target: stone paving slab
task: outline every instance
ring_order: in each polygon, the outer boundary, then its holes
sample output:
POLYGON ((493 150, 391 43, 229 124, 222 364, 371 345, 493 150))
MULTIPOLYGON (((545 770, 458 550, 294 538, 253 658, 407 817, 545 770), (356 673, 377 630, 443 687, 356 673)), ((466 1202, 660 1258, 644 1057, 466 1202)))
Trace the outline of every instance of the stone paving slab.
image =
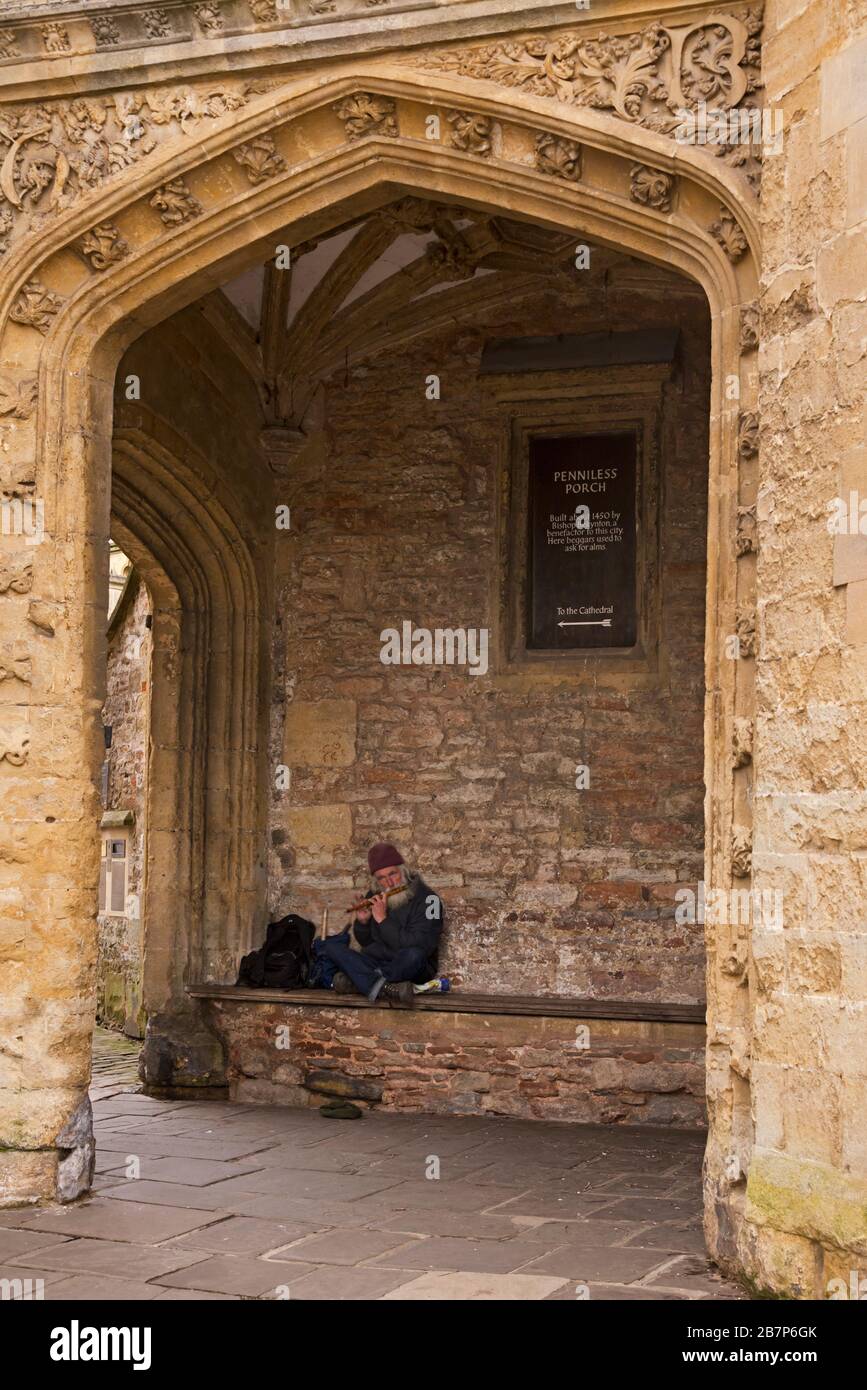
POLYGON ((158 1297, 160 1291, 159 1286, 134 1280, 102 1276, 75 1275, 53 1285, 45 1291, 45 1300, 101 1302, 128 1301, 152 1301, 158 1297))
POLYGON ((556 1277, 510 1273, 430 1272, 385 1294, 382 1301, 508 1301, 542 1300, 563 1284, 563 1280, 556 1277))
MULTIPOLYGON (((68 1206, 29 1212, 22 1219, 28 1230, 51 1231, 61 1235, 123 1240, 135 1245, 148 1245, 182 1234, 204 1225, 214 1219, 213 1213, 168 1205, 157 1207, 143 1203, 121 1202, 109 1197, 98 1197, 68 1206)), ((135 1252, 131 1250, 131 1260, 135 1259, 135 1252)))
POLYGON ((206 1257, 204 1251, 193 1251, 167 1247, 131 1249, 130 1245, 122 1242, 89 1238, 79 1238, 48 1247, 21 1257, 18 1263, 48 1270, 129 1278, 134 1275, 138 1280, 147 1281, 159 1275, 173 1272, 206 1257))
POLYGON ((238 1190, 232 1194, 225 1194, 220 1191, 224 1184, 216 1184, 206 1188, 163 1182, 156 1182, 140 1179, 123 1183, 111 1189, 110 1195, 113 1201, 139 1205, 143 1204, 160 1209, 169 1206, 198 1211, 203 1219, 214 1213, 228 1215, 234 1211, 233 1199, 239 1201, 245 1197, 254 1197, 254 1193, 238 1190))
POLYGON ((291 1300, 322 1301, 340 1301, 381 1300, 402 1285, 412 1282, 416 1277, 413 1272, 375 1269, 369 1266, 359 1267, 323 1267, 291 1284, 291 1300))
POLYGON ((616 1247, 571 1245, 544 1254, 526 1265, 523 1272, 542 1273, 564 1276, 574 1281, 590 1282, 594 1280, 612 1283, 626 1284, 639 1280, 667 1263, 669 1257, 665 1252, 616 1247))
POLYGON ((404 1257, 412 1247, 424 1243, 417 1238, 401 1233, 389 1233, 363 1228, 335 1229, 303 1239, 292 1245, 269 1255, 269 1262, 302 1261, 318 1264, 354 1265, 375 1260, 378 1256, 392 1255, 392 1259, 379 1262, 402 1268, 410 1268, 404 1257))
POLYGON ((40 1232, 33 1232, 23 1229, 0 1227, 0 1263, 14 1263, 19 1256, 30 1255, 36 1250, 58 1245, 58 1238, 54 1233, 40 1232))
POLYGON ((157 1283, 167 1287, 188 1288, 260 1298, 264 1296, 276 1297, 278 1288, 287 1285, 313 1270, 313 1264, 294 1264, 270 1262, 253 1256, 212 1256, 183 1270, 160 1277, 157 1283))
POLYGON ((313 1224, 266 1221, 248 1217, 230 1216, 211 1225, 174 1239, 169 1243, 173 1248, 205 1251, 213 1253, 258 1255, 283 1247, 306 1236, 316 1234, 317 1229, 313 1224))
MULTIPOLYGON (((143 1156, 140 1163, 139 1179, 198 1187, 205 1187, 226 1178, 228 1164, 215 1160, 169 1157, 158 1158, 143 1156)), ((231 1163, 231 1173, 239 1177, 260 1171, 258 1164, 250 1159, 231 1163)), ((126 1164, 117 1165, 116 1172, 123 1175, 126 1164)))
MULTIPOLYGON (((493 1273, 510 1273, 526 1265, 534 1272, 539 1255, 539 1246, 516 1239, 504 1241, 475 1241, 468 1239, 433 1236, 404 1247, 381 1257, 374 1262, 376 1267, 381 1266, 427 1270, 442 1270, 493 1273)), ((542 1270, 546 1273, 559 1271, 542 1270)))

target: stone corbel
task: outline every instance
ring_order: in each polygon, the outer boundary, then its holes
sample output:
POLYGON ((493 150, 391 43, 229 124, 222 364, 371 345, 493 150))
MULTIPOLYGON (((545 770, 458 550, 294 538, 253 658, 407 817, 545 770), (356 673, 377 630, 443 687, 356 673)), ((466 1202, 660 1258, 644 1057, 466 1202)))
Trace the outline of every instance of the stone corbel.
POLYGON ((260 432, 260 441, 269 466, 274 477, 281 480, 290 481, 293 475, 293 467, 309 438, 301 429, 285 426, 270 426, 260 432))

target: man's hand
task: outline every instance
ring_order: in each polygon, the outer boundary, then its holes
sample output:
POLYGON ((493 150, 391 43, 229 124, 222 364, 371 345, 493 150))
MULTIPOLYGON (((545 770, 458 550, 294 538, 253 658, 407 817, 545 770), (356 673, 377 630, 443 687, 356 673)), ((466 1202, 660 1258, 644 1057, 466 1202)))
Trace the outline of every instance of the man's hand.
POLYGON ((369 909, 365 908, 361 908, 356 911, 355 920, 360 923, 365 925, 370 921, 371 913, 369 909))
POLYGON ((374 919, 378 924, 385 920, 388 911, 384 892, 373 898, 372 905, 372 912, 374 919))

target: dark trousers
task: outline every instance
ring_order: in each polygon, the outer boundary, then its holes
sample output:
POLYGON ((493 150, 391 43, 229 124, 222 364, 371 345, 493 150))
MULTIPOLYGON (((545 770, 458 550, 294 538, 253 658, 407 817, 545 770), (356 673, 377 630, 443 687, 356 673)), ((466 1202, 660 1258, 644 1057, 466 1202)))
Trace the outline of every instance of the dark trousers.
POLYGON ((334 938, 326 938, 325 949, 330 960, 350 978, 360 992, 368 995, 381 974, 389 982, 410 981, 421 984, 430 978, 430 966, 425 951, 420 948, 405 948, 392 955, 382 946, 374 943, 360 952, 354 950, 344 941, 334 938))

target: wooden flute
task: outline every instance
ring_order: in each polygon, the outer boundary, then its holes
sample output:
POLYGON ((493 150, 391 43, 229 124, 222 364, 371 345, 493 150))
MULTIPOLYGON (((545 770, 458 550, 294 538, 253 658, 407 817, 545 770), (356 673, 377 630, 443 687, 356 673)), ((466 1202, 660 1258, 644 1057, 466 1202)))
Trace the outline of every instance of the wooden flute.
POLYGON ((374 894, 350 906, 345 910, 348 912, 354 912, 363 909, 368 909, 376 897, 383 896, 386 900, 392 896, 406 891, 406 885, 402 885, 387 891, 383 894, 374 894))

